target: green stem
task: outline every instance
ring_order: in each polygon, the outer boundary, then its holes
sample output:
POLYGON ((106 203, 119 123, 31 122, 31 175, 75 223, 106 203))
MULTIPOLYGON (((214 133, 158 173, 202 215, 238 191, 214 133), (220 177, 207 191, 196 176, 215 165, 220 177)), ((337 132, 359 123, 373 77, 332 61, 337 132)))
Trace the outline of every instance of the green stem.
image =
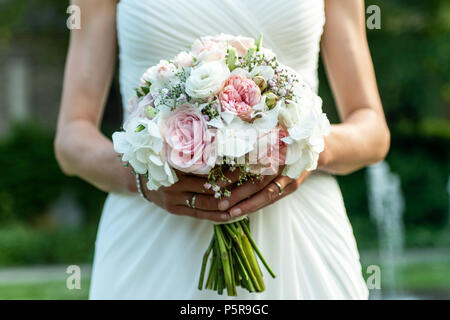
POLYGON ((236 259, 236 261, 238 266, 238 270, 240 270, 241 276, 242 277, 241 282, 242 286, 246 288, 249 292, 253 292, 256 290, 255 289, 246 269, 241 259, 240 258, 238 253, 235 247, 234 248, 233 246, 232 251, 236 259))
POLYGON ((237 272, 234 267, 234 261, 233 257, 231 253, 231 245, 227 250, 229 261, 231 273, 231 284, 232 292, 228 295, 237 296, 236 285, 235 277, 235 273, 237 272))
POLYGON ((223 271, 224 279, 228 294, 230 296, 233 292, 231 273, 229 261, 228 257, 228 253, 225 242, 224 236, 221 229, 220 225, 215 225, 215 231, 219 249, 221 251, 219 251, 221 259, 221 264, 223 271))
POLYGON ((220 259, 220 252, 218 246, 217 238, 215 234, 215 250, 216 256, 215 254, 216 260, 216 264, 215 273, 213 290, 218 290, 219 279, 220 277, 220 272, 219 267, 221 262, 220 259))
MULTIPOLYGON (((250 263, 246 256, 245 252, 242 247, 241 243, 238 238, 238 233, 233 233, 229 235, 233 238, 233 239, 236 245, 236 249, 239 255, 242 260, 244 266, 249 275, 251 280, 253 283, 255 287, 256 291, 260 292, 263 290, 262 289, 257 278, 253 272, 252 267, 251 269, 250 263)), ((228 232, 231 229, 227 229, 228 232)))
POLYGON ((210 268, 208 278, 206 284, 206 288, 212 290, 213 288, 213 281, 215 277, 215 273, 216 267, 217 259, 213 254, 212 262, 210 266, 210 268))
POLYGON ((249 228, 244 224, 246 223, 241 223, 241 225, 245 233, 253 248, 265 267, 270 274, 273 278, 277 278, 275 274, 269 266, 268 264, 259 250, 251 235, 249 228))
POLYGON ((207 264, 208 259, 213 247, 214 243, 214 238, 213 236, 208 247, 205 253, 204 253, 201 270, 200 277, 198 285, 199 290, 202 290, 204 280, 204 276, 207 264))
POLYGON ((264 282, 262 278, 262 274, 257 261, 252 247, 247 237, 242 229, 243 228, 239 228, 241 233, 241 241, 243 249, 249 262, 251 268, 261 289, 261 291, 265 291, 265 286, 264 282))

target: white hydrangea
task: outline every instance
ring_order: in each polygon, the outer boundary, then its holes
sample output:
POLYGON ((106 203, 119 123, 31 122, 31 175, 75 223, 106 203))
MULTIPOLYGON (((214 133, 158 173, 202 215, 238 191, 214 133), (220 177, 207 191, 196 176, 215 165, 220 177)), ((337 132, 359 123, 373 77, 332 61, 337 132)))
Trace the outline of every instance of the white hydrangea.
POLYGON ((133 118, 125 123, 123 132, 115 132, 112 137, 113 141, 114 149, 117 153, 122 154, 122 161, 127 162, 131 165, 135 172, 139 174, 148 174, 148 179, 147 188, 150 190, 156 190, 161 186, 169 186, 175 183, 178 179, 176 173, 162 157, 163 142, 158 123, 158 119, 154 121, 144 118, 133 118), (136 129, 141 127, 141 130, 136 129))
POLYGON ((322 111, 322 100, 312 91, 307 86, 303 87, 296 92, 300 98, 298 102, 288 101, 281 107, 279 114, 279 122, 288 129, 289 136, 281 139, 288 144, 286 159, 286 165, 283 174, 295 179, 305 170, 313 170, 317 168, 317 164, 320 152, 324 151, 324 136, 328 134, 330 129, 330 124, 326 116, 322 111))

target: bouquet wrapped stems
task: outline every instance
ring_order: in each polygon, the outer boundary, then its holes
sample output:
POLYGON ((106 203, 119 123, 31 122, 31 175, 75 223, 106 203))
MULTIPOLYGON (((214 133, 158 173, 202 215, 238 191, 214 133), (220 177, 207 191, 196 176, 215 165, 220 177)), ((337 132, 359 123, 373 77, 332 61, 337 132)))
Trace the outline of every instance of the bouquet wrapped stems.
POLYGON ((236 286, 240 286, 246 289, 250 292, 261 292, 265 290, 265 286, 261 270, 256 257, 257 255, 271 276, 275 279, 275 274, 268 265, 255 243, 251 235, 248 217, 239 221, 227 224, 218 224, 214 226, 214 233, 210 243, 204 255, 200 275, 198 289, 203 290, 205 274, 209 257, 212 254, 209 270, 205 285, 206 289, 217 291, 220 295, 223 291, 226 287, 228 296, 237 296, 236 286))

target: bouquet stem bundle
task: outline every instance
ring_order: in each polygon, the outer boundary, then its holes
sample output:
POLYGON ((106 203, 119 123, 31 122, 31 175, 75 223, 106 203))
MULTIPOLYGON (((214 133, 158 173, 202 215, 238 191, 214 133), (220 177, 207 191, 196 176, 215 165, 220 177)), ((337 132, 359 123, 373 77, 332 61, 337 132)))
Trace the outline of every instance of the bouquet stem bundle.
POLYGON ((210 243, 204 255, 201 269, 199 282, 198 286, 199 290, 203 289, 206 268, 208 263, 208 258, 212 254, 211 262, 209 268, 209 273, 206 279, 205 288, 216 291, 221 295, 226 287, 228 296, 237 296, 236 286, 240 286, 246 289, 250 292, 263 292, 265 289, 262 273, 255 255, 257 255, 271 276, 275 279, 275 274, 268 265, 255 243, 251 235, 248 217, 239 221, 227 224, 219 224, 214 226, 214 233, 210 243))

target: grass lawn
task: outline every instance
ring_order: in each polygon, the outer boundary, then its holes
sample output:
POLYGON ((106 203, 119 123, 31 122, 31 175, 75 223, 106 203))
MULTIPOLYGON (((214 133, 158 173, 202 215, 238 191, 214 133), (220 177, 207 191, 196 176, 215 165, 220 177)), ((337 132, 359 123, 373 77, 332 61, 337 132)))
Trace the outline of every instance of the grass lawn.
MULTIPOLYGON (((436 296, 440 298, 450 298, 450 259, 438 261, 426 261, 411 263, 406 263, 398 267, 399 271, 398 284, 400 289, 409 292, 426 292, 431 297, 436 296)), ((41 299, 45 300, 62 299, 87 299, 89 290, 89 279, 82 279, 80 290, 70 290, 66 288, 66 284, 64 280, 30 284, 0 284, 0 299, 41 299)), ((367 265, 363 265, 363 274, 366 279, 370 274, 366 274, 367 265)), ((389 290, 389 285, 383 283, 382 279, 382 288, 389 290)), ((383 270, 381 270, 382 278, 383 280, 383 270)))
POLYGON ((400 267, 401 278, 399 280, 405 289, 427 289, 431 288, 438 289, 446 289, 450 291, 450 260, 445 261, 428 263, 424 262, 415 264, 407 264, 400 267))
POLYGON ((67 289, 65 279, 60 281, 56 281, 30 284, 12 284, 0 285, 0 300, 7 300, 15 299, 26 300, 33 300, 37 299, 46 300, 72 300, 87 299, 89 290, 89 280, 81 280, 81 288, 72 290, 67 289))
MULTIPOLYGON (((399 265, 397 270, 397 290, 407 296, 412 298, 427 299, 450 299, 450 259, 446 259, 439 261, 424 261, 411 263, 404 263, 399 265)), ((383 268, 381 268, 381 283, 382 293, 386 293, 389 297, 389 294, 393 288, 390 284, 386 282, 383 276, 383 268)), ((363 275, 366 280, 371 275, 366 272, 368 265, 363 264, 363 275)))

